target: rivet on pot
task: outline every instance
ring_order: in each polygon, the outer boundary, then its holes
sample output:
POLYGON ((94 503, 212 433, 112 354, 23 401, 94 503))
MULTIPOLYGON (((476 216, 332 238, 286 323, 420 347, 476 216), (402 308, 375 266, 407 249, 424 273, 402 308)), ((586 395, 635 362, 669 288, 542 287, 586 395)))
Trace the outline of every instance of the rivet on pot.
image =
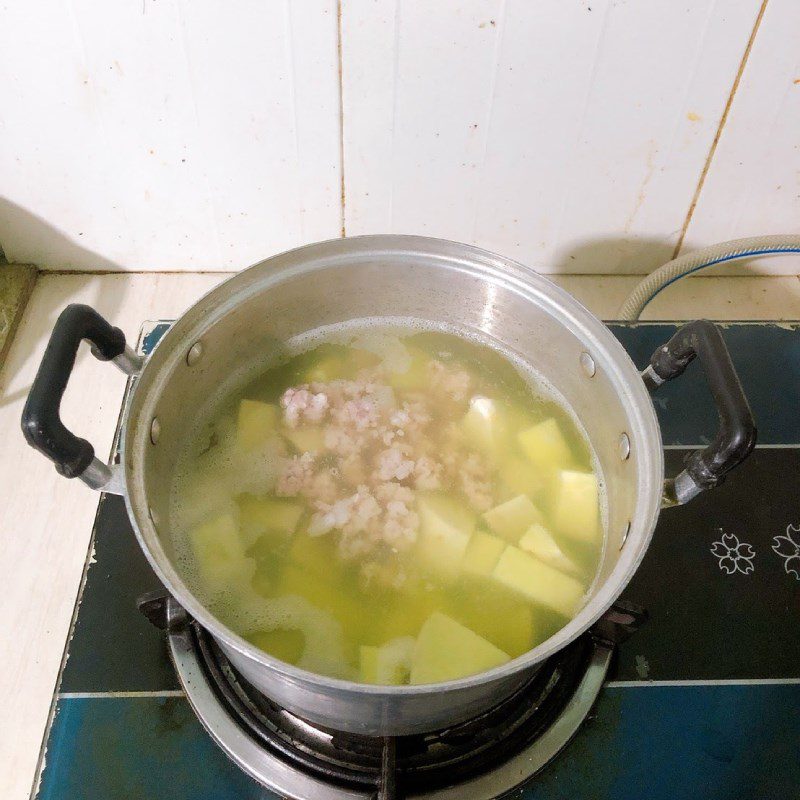
POLYGON ((594 360, 589 353, 584 351, 580 356, 580 363, 586 375, 591 378, 596 374, 596 366, 594 360))
POLYGON ((157 444, 158 440, 160 436, 160 423, 157 417, 154 417, 151 422, 150 431, 150 440, 153 445, 157 444))
POLYGON ((620 459, 624 461, 629 458, 631 450, 630 440, 627 434, 623 432, 619 438, 618 447, 618 452, 620 459))
POLYGON ((621 540, 619 547, 620 551, 625 544, 631 529, 631 525, 630 521, 628 521, 622 535, 621 540))
POLYGON ((199 341, 194 343, 187 353, 186 359, 187 365, 192 366, 198 362, 202 355, 203 351, 202 343, 199 341))

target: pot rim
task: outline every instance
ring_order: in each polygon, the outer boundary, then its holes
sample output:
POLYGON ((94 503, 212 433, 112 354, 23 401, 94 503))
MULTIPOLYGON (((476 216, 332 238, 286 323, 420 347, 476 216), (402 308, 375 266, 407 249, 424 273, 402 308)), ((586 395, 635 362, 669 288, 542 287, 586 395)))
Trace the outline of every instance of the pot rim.
POLYGON ((125 484, 125 505, 140 547, 167 590, 193 618, 221 642, 258 665, 268 667, 287 679, 361 694, 390 697, 448 692, 501 680, 540 663, 587 631, 612 606, 636 571, 650 543, 661 506, 664 466, 661 435, 655 411, 639 372, 626 351, 601 320, 565 290, 547 278, 520 263, 475 246, 437 238, 395 234, 378 234, 327 240, 298 247, 267 258, 238 273, 210 290, 173 323, 148 357, 132 389, 125 413, 120 438, 125 484), (315 270, 335 268, 356 260, 402 255, 416 255, 428 261, 433 258, 485 280, 489 277, 555 313, 556 318, 583 341, 591 342, 593 357, 598 366, 603 365, 619 390, 624 389, 632 422, 628 433, 636 450, 640 488, 629 532, 620 557, 608 577, 577 615, 551 637, 517 658, 491 670, 441 683, 395 686, 374 685, 322 675, 283 662, 246 641, 211 614, 186 586, 164 551, 148 510, 141 466, 146 438, 145 425, 131 424, 131 410, 152 392, 155 376, 167 376, 182 358, 186 343, 201 337, 196 329, 206 327, 254 292, 266 292, 271 285, 315 270), (156 373, 150 366, 162 362, 156 373))

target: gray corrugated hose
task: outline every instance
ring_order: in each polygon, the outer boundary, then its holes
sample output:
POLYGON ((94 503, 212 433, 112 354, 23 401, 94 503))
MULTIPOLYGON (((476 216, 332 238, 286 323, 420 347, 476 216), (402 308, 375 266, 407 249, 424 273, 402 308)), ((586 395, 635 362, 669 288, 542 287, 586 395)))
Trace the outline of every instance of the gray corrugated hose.
POLYGON ((800 235, 771 235, 733 240, 697 250, 672 260, 654 271, 639 283, 631 292, 620 308, 619 319, 626 321, 636 321, 649 302, 662 290, 674 282, 683 277, 713 265, 746 257, 792 253, 800 253, 800 235))

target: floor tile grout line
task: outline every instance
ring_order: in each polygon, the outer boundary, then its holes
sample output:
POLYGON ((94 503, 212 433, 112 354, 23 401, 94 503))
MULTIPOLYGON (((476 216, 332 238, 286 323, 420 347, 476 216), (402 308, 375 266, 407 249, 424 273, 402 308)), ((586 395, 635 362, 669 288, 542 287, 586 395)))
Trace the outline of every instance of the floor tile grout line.
POLYGON ((738 89, 769 0, 762 0, 759 10, 742 57, 715 134, 702 169, 683 224, 671 258, 677 258, 681 251, 689 227, 698 203, 725 126, 727 121, 738 89))
MULTIPOLYGON (((247 269, 235 270, 102 270, 72 270, 38 268, 37 279, 52 277, 81 277, 114 276, 122 277, 135 276, 184 276, 188 277, 207 276, 231 277, 247 269)), ((606 273, 584 272, 563 273, 543 271, 541 267, 532 266, 531 269, 546 278, 556 281, 563 279, 608 280, 643 279, 648 273, 606 273)), ((800 273, 772 274, 751 274, 737 275, 693 275, 686 278, 683 285, 691 281, 718 281, 763 280, 800 279, 800 273)))
POLYGON ((669 687, 697 687, 720 686, 761 686, 784 685, 800 685, 800 678, 755 678, 753 679, 723 679, 669 680, 617 680, 608 681, 604 684, 604 688, 646 688, 669 687))
POLYGON ((62 692, 57 695, 59 700, 69 699, 122 698, 156 698, 185 697, 185 692, 181 689, 174 690, 147 690, 115 691, 75 692, 62 692))
MULTIPOLYGON (((60 690, 64 675, 64 671, 69 657, 69 649, 74 637, 90 567, 94 564, 96 528, 102 505, 106 496, 100 492, 92 526, 89 543, 73 608, 68 631, 53 691, 47 719, 41 742, 29 798, 36 796, 45 763, 46 750, 48 745, 58 701, 62 694, 60 690)), ((109 463, 114 459, 123 420, 123 413, 126 401, 131 389, 131 379, 128 379, 123 397, 123 405, 117 420, 109 458, 109 463)))
POLYGON ((95 529, 101 506, 104 501, 104 495, 100 494, 92 523, 92 527, 87 550, 76 593, 66 639, 64 645, 52 693, 47 717, 40 745, 32 784, 29 794, 29 798, 36 797, 45 765, 45 757, 52 729, 65 668, 69 657, 69 649, 74 636, 89 569, 94 560, 95 534, 95 529))
MULTIPOLYGON (((800 442, 795 443, 759 443, 755 445, 755 449, 760 450, 766 450, 773 449, 777 450, 796 449, 800 449, 800 442)), ((694 444, 663 444, 661 449, 668 450, 693 450, 708 447, 710 443, 696 443, 694 444)))
MULTIPOLYGON (((604 688, 638 688, 683 687, 734 686, 761 686, 800 685, 800 678, 735 678, 731 679, 676 679, 654 680, 612 680, 604 683, 604 688)), ((169 690, 96 691, 92 692, 65 692, 57 694, 58 700, 83 699, 149 699, 185 697, 186 693, 181 689, 169 690)))
POLYGON ((130 270, 118 269, 114 270, 104 269, 51 269, 39 267, 38 277, 91 276, 124 276, 155 275, 159 276, 170 275, 193 277, 198 276, 232 276, 244 271, 247 267, 229 270, 211 269, 184 270, 174 269, 146 269, 130 270))

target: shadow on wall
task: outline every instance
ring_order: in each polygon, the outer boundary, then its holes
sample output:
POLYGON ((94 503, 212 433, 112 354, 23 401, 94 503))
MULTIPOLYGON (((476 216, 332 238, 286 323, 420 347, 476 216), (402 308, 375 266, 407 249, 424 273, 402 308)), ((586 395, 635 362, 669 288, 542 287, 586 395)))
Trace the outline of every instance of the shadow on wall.
POLYGON ((5 198, 0 197, 0 242, 7 256, 14 253, 13 242, 17 240, 36 243, 35 251, 37 255, 33 260, 36 265, 43 268, 55 263, 86 269, 77 265, 91 264, 93 270, 114 271, 122 271, 122 267, 103 256, 83 247, 34 213, 5 198))
MULTIPOLYGON (((61 311, 71 302, 82 302, 91 305, 107 318, 115 319, 125 299, 126 284, 124 280, 113 278, 113 291, 102 291, 100 276, 77 271, 68 275, 50 276, 40 274, 21 320, 0 374, 0 406, 11 404, 28 395, 30 384, 7 393, 7 389, 22 366, 31 358, 40 359, 43 351, 43 341, 48 338, 61 311), (76 294, 80 294, 80 301, 73 299, 76 294), (54 281, 58 281, 58 291, 55 290, 54 281), (30 317, 35 310, 36 318, 30 317)), ((42 242, 41 252, 69 253, 76 263, 94 263, 98 270, 123 271, 122 267, 79 245, 37 216, 0 196, 0 246, 13 239, 19 230, 27 238, 42 242)), ((78 358, 90 357, 87 348, 82 348, 78 358)), ((44 260, 35 265, 46 268, 48 262, 44 260)), ((107 276, 104 285, 109 288, 109 280, 107 276)))
POLYGON ((557 274, 572 274, 635 275, 639 276, 648 274, 672 259, 675 246, 675 242, 663 239, 632 238, 608 238, 578 242, 558 260, 553 271, 557 274))
MULTIPOLYGON (((649 274, 673 259, 675 244, 672 240, 617 238, 605 238, 592 241, 578 242, 556 261, 553 272, 563 274, 643 275, 649 274)), ((723 263, 704 269, 701 274, 707 277, 732 276, 744 277, 775 276, 793 276, 800 272, 797 256, 792 254, 764 255, 738 259, 729 263, 723 263)), ((680 255, 686 255, 716 243, 701 243, 685 242, 680 255)))

